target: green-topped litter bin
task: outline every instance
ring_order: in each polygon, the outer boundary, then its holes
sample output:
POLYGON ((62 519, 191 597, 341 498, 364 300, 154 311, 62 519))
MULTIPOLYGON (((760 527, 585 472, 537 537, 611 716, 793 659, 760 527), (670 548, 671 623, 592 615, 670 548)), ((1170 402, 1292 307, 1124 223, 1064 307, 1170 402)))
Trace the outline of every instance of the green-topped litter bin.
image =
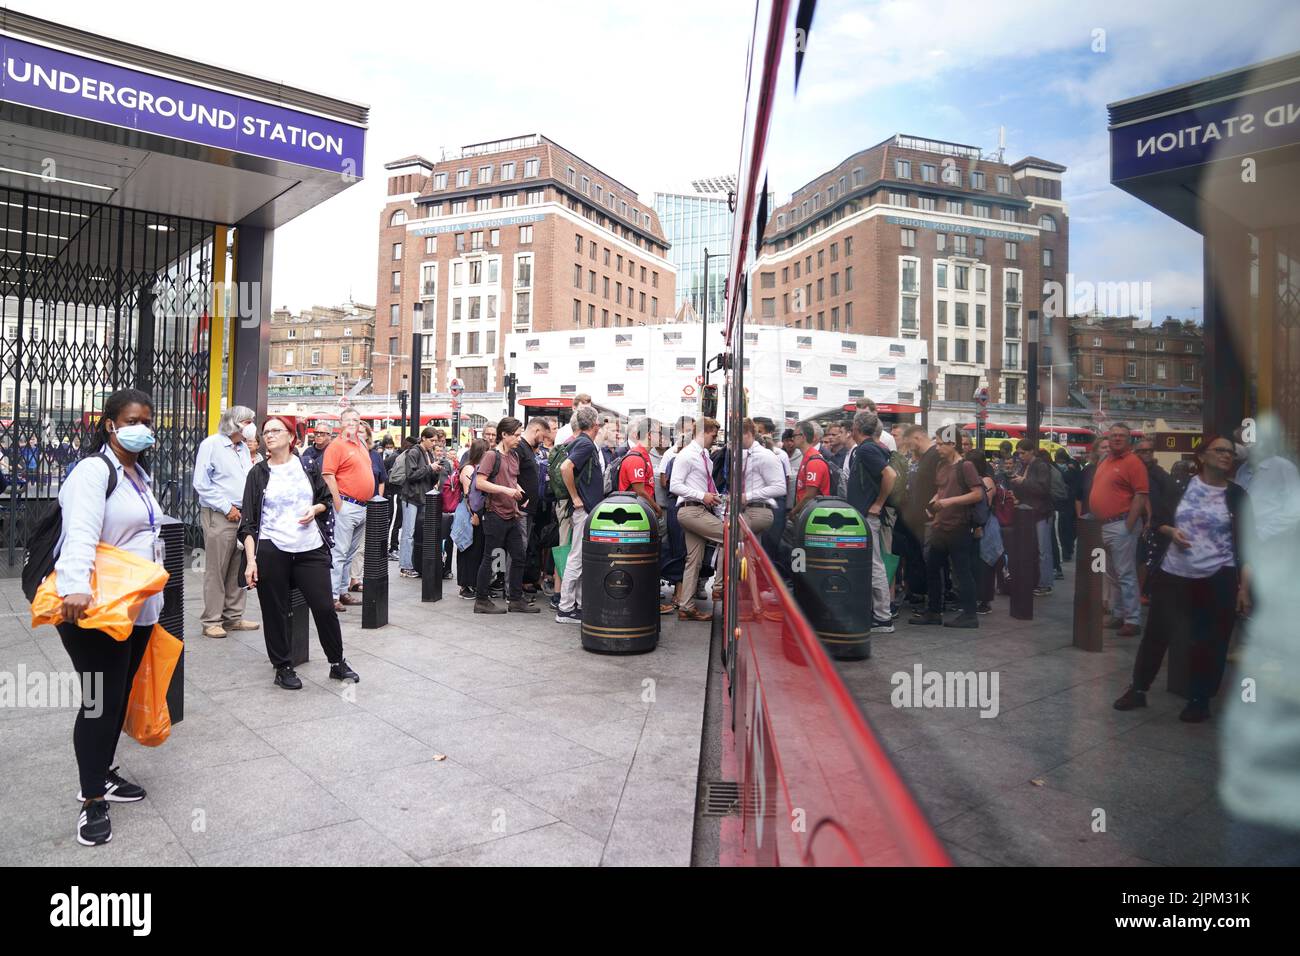
POLYGON ((656 647, 659 634, 660 572, 660 543, 656 517, 639 496, 627 493, 618 493, 605 498, 590 515, 585 528, 582 545, 582 644, 585 650, 610 653, 633 653, 651 651, 656 647))
POLYGON ((822 495, 814 500, 799 514, 791 562, 796 600, 831 657, 845 660, 870 658, 870 632, 872 624, 872 556, 870 532, 860 512, 842 498, 822 495))

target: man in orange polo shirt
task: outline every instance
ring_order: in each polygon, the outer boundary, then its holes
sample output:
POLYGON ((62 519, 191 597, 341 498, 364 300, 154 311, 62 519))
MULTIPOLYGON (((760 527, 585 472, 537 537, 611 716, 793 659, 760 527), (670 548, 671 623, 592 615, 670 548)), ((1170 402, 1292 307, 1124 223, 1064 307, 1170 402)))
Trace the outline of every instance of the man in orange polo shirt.
POLYGON ((1102 539, 1107 555, 1106 571, 1113 603, 1112 612, 1114 617, 1106 626, 1118 629, 1118 636, 1133 636, 1139 633, 1140 609, 1136 559, 1137 544, 1143 530, 1143 521, 1149 489, 1148 476, 1145 466, 1132 451, 1131 433, 1127 424, 1115 423, 1108 433, 1108 456, 1098 463, 1092 482, 1087 510, 1102 524, 1102 539))
POLYGON ((336 611, 363 603, 360 599, 348 593, 351 563, 358 548, 364 542, 366 503, 375 495, 375 481, 369 452, 358 436, 360 417, 355 409, 347 408, 340 415, 341 435, 327 447, 322 463, 322 475, 334 498, 335 518, 335 536, 332 573, 336 611))

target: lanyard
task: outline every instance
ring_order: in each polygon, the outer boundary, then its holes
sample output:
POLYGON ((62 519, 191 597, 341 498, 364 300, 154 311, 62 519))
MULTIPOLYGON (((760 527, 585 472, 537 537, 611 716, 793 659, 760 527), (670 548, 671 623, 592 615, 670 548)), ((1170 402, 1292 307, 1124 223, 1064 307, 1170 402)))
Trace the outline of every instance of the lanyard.
MULTIPOLYGON (((142 487, 136 484, 135 480, 128 475, 126 475, 128 481, 136 492, 145 506, 148 514, 150 530, 153 531, 155 527, 155 513, 150 496, 146 494, 142 487)), ((124 469, 124 475, 126 474, 124 469)))

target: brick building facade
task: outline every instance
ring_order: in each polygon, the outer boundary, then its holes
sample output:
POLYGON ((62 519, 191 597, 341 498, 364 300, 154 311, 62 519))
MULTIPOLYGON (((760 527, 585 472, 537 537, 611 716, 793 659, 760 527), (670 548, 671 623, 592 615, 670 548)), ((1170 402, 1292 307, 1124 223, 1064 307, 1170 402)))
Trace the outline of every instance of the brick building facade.
POLYGON ((315 306, 296 315, 284 308, 272 311, 269 375, 268 380, 273 394, 281 396, 343 393, 361 380, 372 378, 375 337, 375 309, 370 306, 351 303, 338 307, 315 306))
POLYGON ((1096 408, 1100 394, 1107 414, 1114 419, 1125 412, 1186 413, 1195 417, 1203 399, 1202 364, 1204 356, 1204 340, 1202 326, 1169 318, 1159 325, 1144 324, 1131 317, 1080 316, 1070 318, 1070 357, 1074 366, 1075 388, 1092 408, 1096 408))
MULTIPOLYGON (((1068 267, 1068 210, 1060 195, 1065 167, 1030 156, 1011 165, 983 157, 975 147, 898 135, 848 158, 794 192, 789 202, 772 211, 750 280, 752 314, 755 320, 805 328, 927 340, 935 399, 969 401, 978 387, 988 386, 992 403, 1021 404, 1025 401, 1027 314, 1042 309, 1044 282, 1065 282, 1068 267)), ((1066 321, 1044 315, 1040 333, 1040 365, 1065 364, 1069 352, 1066 321)), ((1053 375, 1054 403, 1066 404, 1068 374, 1053 375)), ((1047 403, 1048 376, 1043 374, 1041 398, 1047 403)))
POLYGON ((507 333, 645 324, 673 315, 676 270, 666 257, 668 245, 655 211, 625 185, 539 134, 465 146, 456 156, 435 162, 416 155, 387 164, 390 194, 379 221, 377 338, 381 343, 395 337, 408 357, 414 331, 422 333, 421 392, 445 392, 452 377, 461 378, 468 393, 500 391, 507 370, 503 344, 507 333))

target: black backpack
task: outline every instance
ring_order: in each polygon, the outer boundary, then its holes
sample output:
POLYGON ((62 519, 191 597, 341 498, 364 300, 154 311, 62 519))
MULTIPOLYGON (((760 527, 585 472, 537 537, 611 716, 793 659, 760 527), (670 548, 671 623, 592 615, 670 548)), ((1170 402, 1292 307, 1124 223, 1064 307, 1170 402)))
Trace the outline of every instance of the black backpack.
MULTIPOLYGON (((57 496, 45 511, 36 518, 30 532, 21 575, 22 590, 28 601, 32 601, 40 585, 54 568, 56 557, 54 552, 62 533, 62 512, 57 496)), ((100 458, 110 470, 105 496, 105 501, 113 494, 117 483, 117 468, 102 451, 86 458, 100 458)))

